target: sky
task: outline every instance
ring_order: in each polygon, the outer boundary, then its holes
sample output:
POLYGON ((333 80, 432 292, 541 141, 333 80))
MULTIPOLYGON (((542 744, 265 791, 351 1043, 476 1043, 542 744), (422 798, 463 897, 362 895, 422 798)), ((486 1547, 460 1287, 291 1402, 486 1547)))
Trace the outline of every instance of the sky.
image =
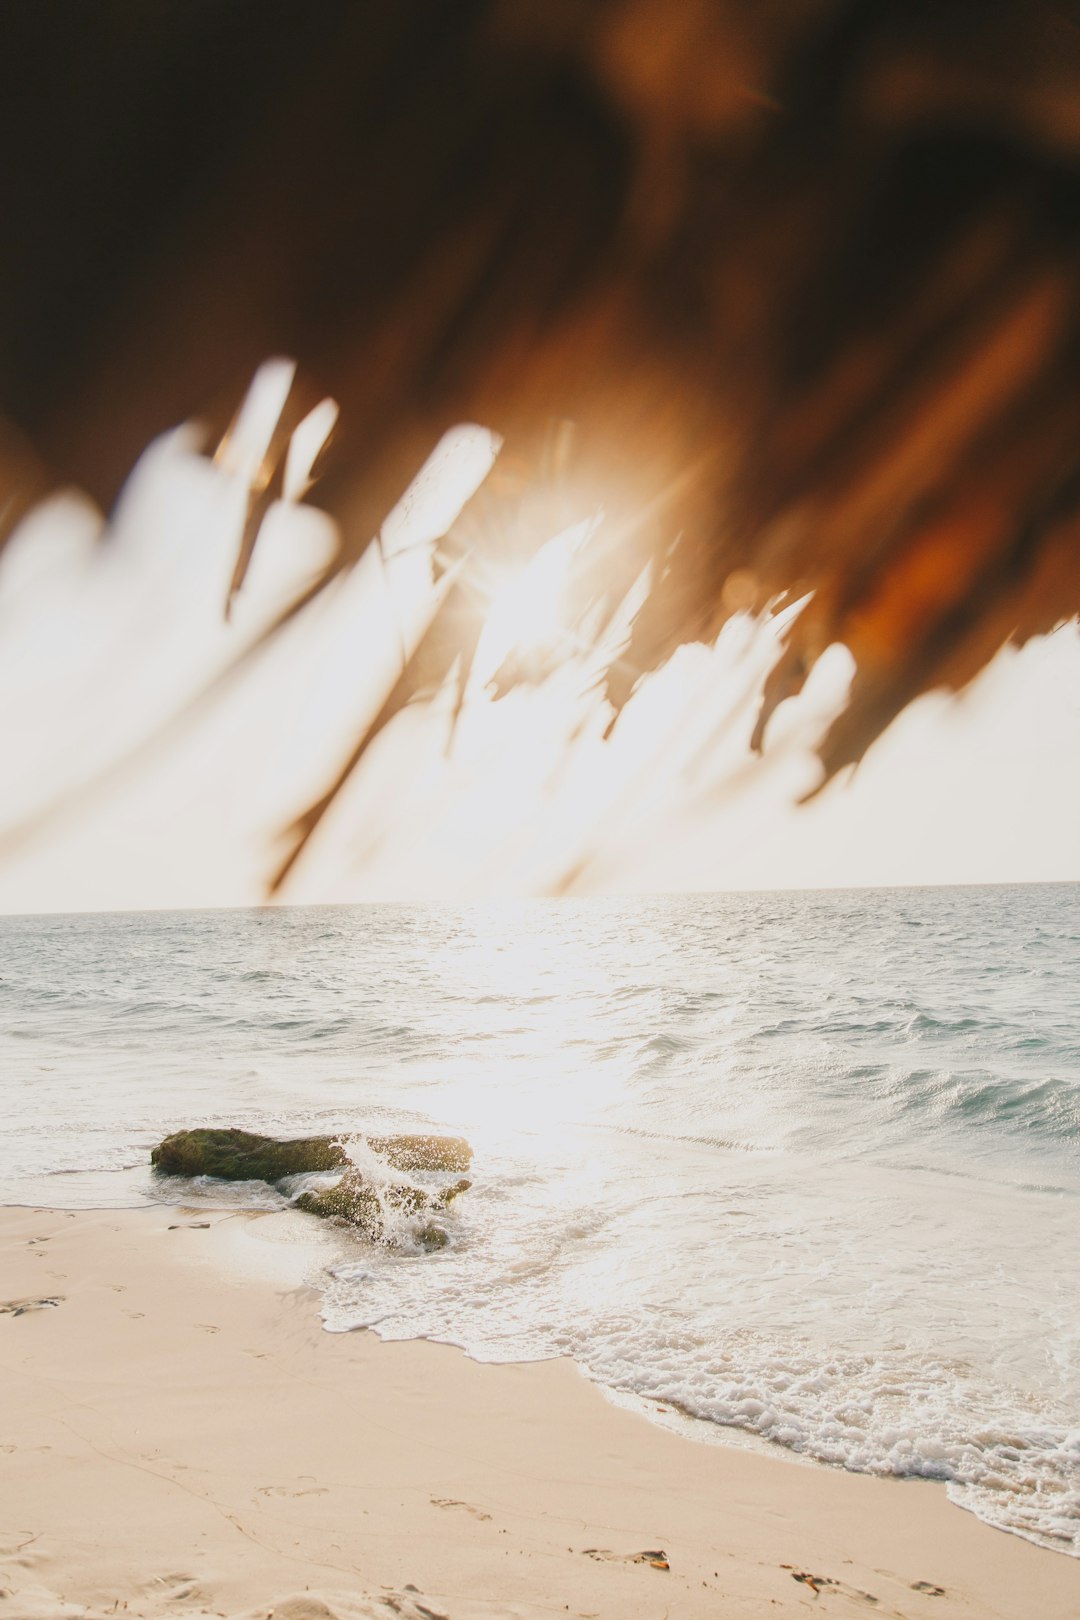
MULTIPOLYGON (((784 624, 731 620, 713 647, 687 646, 637 690, 609 741, 602 740, 608 716, 578 661, 545 682, 494 701, 484 684, 512 642, 557 634, 561 578, 588 521, 550 541, 528 571, 496 591, 464 709, 451 741, 447 699, 407 710, 378 741, 290 877, 284 901, 453 900, 530 894, 1080 880, 1080 640, 1075 623, 999 656, 964 695, 929 694, 900 716, 858 767, 803 804, 820 775, 812 746, 841 704, 853 667, 845 648, 828 650, 802 693, 774 714, 760 760, 747 748, 758 694, 784 624)), ((188 427, 162 437, 144 453, 109 524, 77 493, 57 496, 30 515, 0 558, 0 911, 259 905, 284 848, 280 833, 327 785, 428 620, 435 603, 426 548, 493 464, 499 441, 468 425, 450 435, 384 528, 382 541, 208 703, 191 701, 244 650, 333 553, 332 523, 304 499, 311 462, 334 417, 328 401, 294 438, 283 499, 270 512, 230 623, 221 615, 250 479, 293 377, 287 361, 265 366, 224 452, 211 462, 188 427)))

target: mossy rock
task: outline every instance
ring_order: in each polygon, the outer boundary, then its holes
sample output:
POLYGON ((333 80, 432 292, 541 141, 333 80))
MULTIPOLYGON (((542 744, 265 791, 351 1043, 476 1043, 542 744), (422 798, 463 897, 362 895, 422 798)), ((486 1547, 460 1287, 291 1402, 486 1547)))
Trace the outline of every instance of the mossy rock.
POLYGON ((151 1161, 160 1174, 176 1176, 209 1176, 229 1181, 258 1180, 274 1183, 293 1174, 343 1168, 349 1161, 339 1142, 330 1137, 278 1140, 237 1129, 201 1129, 181 1130, 168 1136, 152 1150, 151 1161))
MULTIPOLYGON (((327 1136, 281 1140, 233 1128, 197 1128, 172 1134, 152 1149, 151 1160, 160 1174, 174 1176, 206 1176, 231 1181, 262 1180, 274 1186, 295 1175, 343 1170, 340 1180, 330 1186, 307 1190, 295 1200, 295 1208, 360 1229, 375 1241, 385 1240, 387 1214, 419 1215, 443 1209, 471 1184, 464 1178, 444 1188, 427 1189, 395 1182, 376 1190, 375 1185, 353 1164, 339 1139, 327 1136)), ((460 1138, 426 1135, 365 1138, 374 1152, 392 1167, 404 1172, 423 1171, 452 1172, 468 1169, 473 1154, 468 1143, 460 1138)), ((442 1228, 430 1222, 413 1229, 411 1236, 427 1248, 444 1247, 448 1238, 442 1228)))
MULTIPOLYGON (((386 1236, 386 1215, 391 1212, 412 1215, 445 1209, 453 1199, 470 1187, 471 1183, 463 1178, 443 1189, 425 1189, 402 1183, 386 1185, 380 1191, 355 1167, 346 1172, 335 1185, 303 1192, 295 1201, 295 1207, 318 1216, 356 1227, 378 1242, 386 1236)), ((442 1229, 429 1223, 414 1232, 414 1236, 426 1247, 441 1247, 448 1241, 442 1229)))
MULTIPOLYGON (((351 1162, 338 1137, 322 1136, 282 1140, 233 1128, 199 1128, 173 1133, 152 1149, 151 1162, 162 1175, 209 1176, 232 1181, 261 1180, 274 1184, 292 1175, 348 1168, 351 1162)), ((473 1151, 463 1138, 428 1135, 368 1137, 371 1149, 394 1168, 405 1171, 463 1171, 469 1167, 473 1151)))

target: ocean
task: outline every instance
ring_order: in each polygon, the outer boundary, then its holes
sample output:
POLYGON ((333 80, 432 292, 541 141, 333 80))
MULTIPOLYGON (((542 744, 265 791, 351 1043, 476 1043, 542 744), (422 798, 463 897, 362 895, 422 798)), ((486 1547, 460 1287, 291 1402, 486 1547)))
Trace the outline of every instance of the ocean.
POLYGON ((952 1499, 993 1524, 1078 1556, 1080 1539, 1080 885, 536 900, 460 907, 376 906, 0 918, 0 1202, 70 1208, 131 1206, 168 1200, 285 1211, 289 1200, 264 1186, 161 1181, 148 1166, 152 1143, 178 1126, 234 1124, 276 1133, 341 1132, 364 1163, 363 1132, 435 1127, 467 1135, 475 1149, 472 1189, 451 1208, 446 1249, 422 1254, 404 1226, 391 1246, 340 1233, 316 1281, 327 1328, 450 1341, 482 1361, 569 1356, 598 1384, 706 1437, 752 1436, 807 1459, 873 1473, 944 1480, 952 1499))

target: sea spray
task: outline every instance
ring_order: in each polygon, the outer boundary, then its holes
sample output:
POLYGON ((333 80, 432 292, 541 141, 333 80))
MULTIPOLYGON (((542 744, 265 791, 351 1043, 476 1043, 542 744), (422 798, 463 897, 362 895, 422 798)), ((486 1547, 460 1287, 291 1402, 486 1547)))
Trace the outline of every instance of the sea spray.
POLYGON ((295 1208, 350 1226, 372 1241, 406 1252, 426 1252, 446 1246, 450 1242, 447 1226, 448 1213, 454 1200, 472 1185, 466 1177, 451 1178, 443 1172, 406 1167, 386 1142, 357 1134, 340 1140, 348 1162, 343 1172, 292 1177, 289 1192, 295 1208))

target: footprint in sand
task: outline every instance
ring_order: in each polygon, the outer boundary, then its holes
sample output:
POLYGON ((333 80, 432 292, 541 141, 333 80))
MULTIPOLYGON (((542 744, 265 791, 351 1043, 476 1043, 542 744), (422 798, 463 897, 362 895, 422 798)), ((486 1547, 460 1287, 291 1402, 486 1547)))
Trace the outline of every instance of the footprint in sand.
POLYGON ((469 1503, 455 1499, 431 1498, 431 1504, 444 1509, 457 1509, 468 1513, 475 1518, 482 1521, 490 1521, 492 1516, 469 1503))
POLYGON ((200 1323, 196 1323, 195 1326, 209 1333, 216 1334, 220 1332, 220 1328, 216 1325, 200 1323))
POLYGON ((608 1549, 596 1548, 582 1549, 584 1555, 599 1561, 610 1561, 643 1564, 659 1570, 669 1570, 670 1566, 666 1552, 662 1549, 646 1550, 633 1553, 621 1554, 608 1549))
POLYGON ((35 1311, 58 1306, 61 1302, 62 1296, 33 1298, 9 1301, 0 1303, 0 1314, 8 1314, 15 1317, 35 1311))
POLYGON ((339 1620, 341 1610, 336 1607, 332 1608, 316 1596, 306 1594, 275 1602, 271 1611, 262 1611, 277 1620, 339 1620))
POLYGON ((171 1572, 154 1578, 144 1583, 140 1590, 148 1594, 159 1595, 169 1602, 179 1602, 198 1596, 199 1592, 198 1582, 195 1576, 171 1572))
POLYGON ((320 1496, 329 1494, 328 1488, 316 1486, 297 1488, 270 1485, 257 1488, 257 1494, 266 1496, 295 1498, 307 1496, 320 1496))
POLYGON ((824 1590, 840 1594, 854 1600, 876 1606, 880 1600, 874 1595, 837 1579, 799 1570, 788 1564, 781 1564, 780 1568, 789 1571, 795 1581, 806 1586, 817 1596, 824 1590))
POLYGON ((450 1620, 443 1611, 432 1608, 421 1601, 420 1589, 411 1583, 407 1583, 403 1588, 401 1593, 388 1593, 381 1601, 392 1613, 402 1616, 402 1620, 450 1620))
POLYGON ((946 1589, 933 1583, 925 1581, 918 1581, 911 1584, 910 1590, 937 1597, 942 1597, 946 1596, 946 1589))
MULTIPOLYGON (((40 1532, 36 1533, 25 1530, 16 1530, 9 1532, 0 1532, 0 1556, 18 1560, 21 1553, 39 1539, 40 1532)), ((29 1561, 19 1561, 25 1563, 29 1561)))

